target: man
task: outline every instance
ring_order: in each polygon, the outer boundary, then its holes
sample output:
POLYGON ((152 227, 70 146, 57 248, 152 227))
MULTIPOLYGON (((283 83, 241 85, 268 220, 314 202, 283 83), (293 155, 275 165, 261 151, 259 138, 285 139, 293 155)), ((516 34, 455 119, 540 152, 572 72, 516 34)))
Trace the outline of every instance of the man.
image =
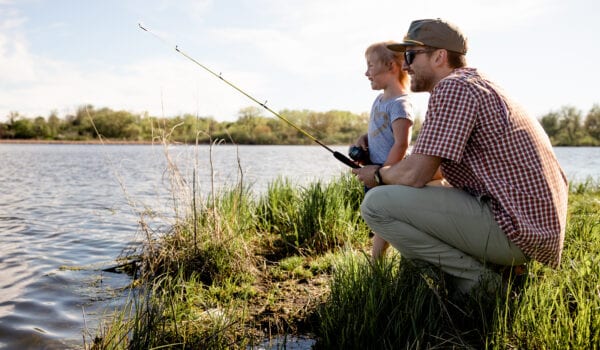
POLYGON ((370 227, 399 251, 402 257, 424 261, 437 266, 453 277, 458 291, 467 294, 489 277, 497 282, 500 276, 489 267, 522 265, 532 258, 553 267, 559 267, 566 223, 568 183, 557 161, 548 138, 537 120, 529 116, 494 84, 479 74, 477 70, 466 66, 467 40, 456 26, 440 19, 425 19, 412 22, 402 43, 388 46, 392 50, 404 52, 405 61, 403 67, 411 77, 411 91, 431 93, 425 120, 411 155, 395 165, 382 167, 367 166, 353 171, 367 187, 375 187, 368 192, 361 206, 362 215, 370 227), (425 186, 439 170, 451 187, 425 186))

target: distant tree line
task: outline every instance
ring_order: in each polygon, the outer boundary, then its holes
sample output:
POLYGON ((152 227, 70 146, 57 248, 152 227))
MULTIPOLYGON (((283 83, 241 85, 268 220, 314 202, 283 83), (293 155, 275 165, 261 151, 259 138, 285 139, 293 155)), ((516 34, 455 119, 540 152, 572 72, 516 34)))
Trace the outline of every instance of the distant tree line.
MULTIPOLYGON (((70 141, 87 141, 99 139, 99 135, 104 139, 115 141, 151 142, 164 137, 170 141, 186 143, 207 143, 219 139, 240 144, 309 144, 313 141, 288 124, 275 117, 265 117, 260 107, 248 107, 239 111, 238 118, 236 122, 226 121, 220 122, 211 117, 203 117, 186 114, 179 116, 162 118, 122 111, 115 111, 108 108, 97 109, 90 105, 77 108, 76 113, 60 118, 53 112, 46 118, 42 117, 28 118, 16 112, 10 113, 6 122, 0 124, 0 139, 24 139, 70 141)), ((345 144, 353 142, 360 134, 365 132, 369 115, 334 110, 326 112, 317 112, 305 110, 284 110, 279 113, 293 123, 324 143, 333 144, 345 144)))
POLYGON ((543 116, 540 120, 541 124, 554 146, 600 146, 600 105, 596 104, 587 112, 585 119, 581 111, 571 106, 563 106, 560 110, 551 112, 543 116))
MULTIPOLYGON (((207 143, 219 139, 238 144, 286 144, 311 144, 313 141, 295 128, 278 118, 264 116, 261 107, 249 107, 241 109, 235 122, 226 121, 220 122, 211 117, 202 117, 189 114, 166 118, 153 117, 146 114, 136 114, 125 111, 115 111, 108 108, 97 109, 90 105, 79 107, 75 114, 69 114, 60 119, 54 111, 47 118, 40 116, 31 119, 14 111, 9 114, 6 122, 0 124, 0 139, 71 141, 86 141, 97 140, 101 137, 113 141, 146 142, 157 141, 163 138, 176 142, 189 143, 207 143)), ((366 131, 369 117, 367 113, 357 114, 346 111, 333 110, 326 112, 318 112, 306 110, 283 110, 278 112, 292 123, 306 131, 325 144, 349 144, 355 141, 357 137, 366 131)), ((600 105, 594 105, 584 118, 582 112, 573 107, 566 106, 557 111, 550 112, 539 119, 541 124, 555 146, 600 146, 600 105)), ((417 118, 414 125, 412 139, 416 139, 421 126, 421 119, 417 118)))

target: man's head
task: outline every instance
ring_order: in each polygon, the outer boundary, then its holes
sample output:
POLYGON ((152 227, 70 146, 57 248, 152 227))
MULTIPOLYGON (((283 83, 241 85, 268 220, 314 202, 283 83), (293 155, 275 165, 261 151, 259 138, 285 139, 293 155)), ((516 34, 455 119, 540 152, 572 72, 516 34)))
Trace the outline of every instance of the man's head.
POLYGON ((467 40, 458 27, 450 23, 440 19, 424 19, 412 21, 408 31, 402 42, 389 45, 390 49, 395 51, 404 52, 407 46, 426 46, 440 49, 444 49, 465 55, 467 52, 467 40))
POLYGON ((404 53, 405 62, 403 68, 411 77, 411 90, 415 92, 426 91, 431 91, 438 81, 449 74, 454 69, 466 66, 467 39, 456 26, 440 19, 423 19, 412 22, 407 33, 402 42, 387 46, 392 50, 404 53))

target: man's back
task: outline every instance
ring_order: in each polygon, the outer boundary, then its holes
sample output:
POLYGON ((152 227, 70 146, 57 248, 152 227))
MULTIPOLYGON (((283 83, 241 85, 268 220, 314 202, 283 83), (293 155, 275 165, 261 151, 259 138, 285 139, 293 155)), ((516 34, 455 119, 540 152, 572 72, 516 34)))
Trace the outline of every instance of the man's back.
POLYGON ((530 257, 552 266, 558 266, 565 232, 568 184, 555 156, 548 138, 536 119, 531 118, 517 105, 504 95, 502 91, 471 68, 461 68, 439 82, 432 92, 426 118, 413 152, 443 157, 442 171, 449 183, 478 197, 489 199, 496 220, 509 239, 517 245, 530 257))

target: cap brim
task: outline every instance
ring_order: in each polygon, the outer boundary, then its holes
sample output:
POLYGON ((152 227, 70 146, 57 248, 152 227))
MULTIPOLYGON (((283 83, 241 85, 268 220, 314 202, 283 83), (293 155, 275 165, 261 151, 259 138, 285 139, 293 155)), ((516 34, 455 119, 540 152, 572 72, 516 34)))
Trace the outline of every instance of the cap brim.
POLYGON ((397 43, 393 44, 387 45, 387 48, 393 51, 402 52, 406 51, 406 46, 413 45, 415 45, 411 43, 397 43))
POLYGON ((391 44, 387 45, 388 48, 393 51, 402 52, 406 51, 406 47, 409 46, 424 46, 425 44, 423 42, 411 39, 408 36, 404 38, 403 42, 391 44))

